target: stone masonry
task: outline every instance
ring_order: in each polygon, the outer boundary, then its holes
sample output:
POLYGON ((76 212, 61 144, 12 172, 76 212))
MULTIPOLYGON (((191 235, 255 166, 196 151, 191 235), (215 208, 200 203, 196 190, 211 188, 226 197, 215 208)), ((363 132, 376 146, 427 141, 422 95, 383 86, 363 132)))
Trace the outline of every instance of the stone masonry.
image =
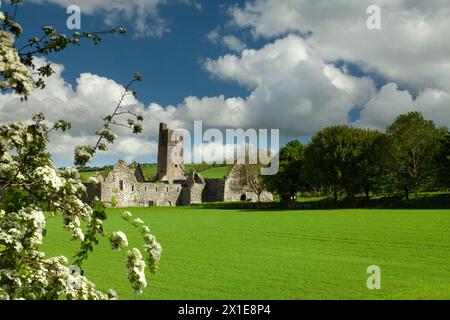
MULTIPOLYGON (((231 187, 238 171, 236 166, 231 170, 230 174, 222 179, 204 179, 199 173, 192 171, 186 177, 184 171, 183 136, 176 133, 168 128, 166 124, 161 123, 159 130, 158 160, 156 182, 146 181, 140 165, 135 163, 127 167, 124 161, 119 161, 105 178, 98 172, 93 177, 96 181, 96 188, 91 184, 87 184, 89 192, 88 197, 90 200, 96 196, 108 206, 119 207, 175 206, 197 204, 205 202, 250 201, 256 201, 256 195, 251 193, 237 190, 231 187)), ((273 201, 272 193, 265 193, 261 196, 262 201, 273 201)))

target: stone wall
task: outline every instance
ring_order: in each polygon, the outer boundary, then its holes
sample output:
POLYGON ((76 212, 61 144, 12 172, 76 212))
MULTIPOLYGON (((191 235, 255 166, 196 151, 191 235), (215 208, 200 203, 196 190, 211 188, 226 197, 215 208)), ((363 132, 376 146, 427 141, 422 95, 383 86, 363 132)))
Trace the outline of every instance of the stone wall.
MULTIPOLYGON (((235 165, 230 172, 224 183, 224 202, 231 202, 242 201, 257 202, 258 200, 256 193, 242 190, 236 190, 237 181, 239 178, 239 165, 235 165)), ((260 196, 260 202, 269 202, 273 201, 273 196, 270 192, 264 191, 260 196)))
MULTIPOLYGON (((128 167, 123 161, 119 161, 105 178, 98 174, 94 176, 101 186, 96 188, 94 184, 86 184, 89 196, 87 200, 92 201, 95 196, 98 196, 102 202, 109 206, 122 207, 172 206, 198 204, 204 202, 225 202, 248 201, 257 202, 257 197, 255 193, 236 190, 235 184, 238 170, 234 168, 230 173, 227 179, 204 179, 199 173, 191 172, 185 180, 177 180, 170 183, 168 181, 150 182, 144 181, 144 177, 142 171, 138 165, 128 167)), ((273 201, 273 195, 265 191, 261 196, 261 202, 267 202, 273 201)))
POLYGON ((172 182, 176 180, 184 179, 184 163, 183 136, 168 128, 166 124, 162 123, 161 122, 159 132, 158 158, 157 173, 157 179, 160 181, 165 181, 172 182))
POLYGON ((124 162, 119 161, 104 180, 101 184, 101 201, 111 206, 122 207, 144 207, 156 205, 159 206, 175 206, 181 203, 180 195, 183 187, 181 183, 176 183, 170 184, 162 182, 153 183, 142 181, 143 177, 140 167, 128 168, 124 162))

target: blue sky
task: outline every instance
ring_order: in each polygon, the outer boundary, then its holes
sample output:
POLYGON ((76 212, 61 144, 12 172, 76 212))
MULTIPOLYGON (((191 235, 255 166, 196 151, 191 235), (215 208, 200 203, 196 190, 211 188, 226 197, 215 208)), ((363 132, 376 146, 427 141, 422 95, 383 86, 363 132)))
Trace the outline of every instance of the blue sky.
MULTIPOLYGON (((168 20, 170 32, 160 37, 136 37, 132 22, 124 20, 120 25, 127 27, 127 35, 105 36, 101 44, 97 46, 87 42, 83 43, 81 47, 72 47, 61 53, 55 54, 50 57, 53 62, 68 65, 63 74, 64 78, 73 84, 80 73, 91 72, 114 80, 125 85, 137 71, 141 72, 146 80, 136 86, 141 101, 148 103, 155 101, 163 105, 180 103, 187 96, 214 96, 222 94, 226 96, 238 96, 248 94, 247 90, 232 82, 214 81, 202 66, 202 61, 208 57, 218 57, 229 51, 225 47, 212 45, 206 37, 207 33, 219 26, 227 26, 227 11, 230 1, 202 1, 202 10, 179 3, 175 3, 161 8, 159 13, 168 20)), ((17 17, 21 22, 25 31, 23 39, 27 39, 33 36, 41 29, 43 24, 52 25, 61 33, 69 32, 66 26, 67 14, 63 7, 55 5, 26 3, 20 10, 17 17)), ((96 31, 110 28, 103 21, 103 16, 82 14, 82 31, 96 31)), ((253 43, 251 37, 247 38, 253 43)), ((236 1, 237 5, 242 1, 236 1)))
MULTIPOLYGON (((24 29, 24 35, 16 41, 19 48, 27 38, 41 34, 42 26, 53 25, 59 32, 70 33, 66 26, 66 7, 73 3, 81 7, 81 31, 94 31, 123 25, 129 30, 126 35, 107 35, 98 47, 88 42, 47 57, 55 66, 56 74, 47 81, 47 89, 33 92, 28 102, 22 103, 18 97, 10 93, 0 93, 0 122, 27 121, 33 112, 44 112, 50 122, 63 118, 73 123, 72 132, 51 137, 50 147, 57 165, 71 165, 74 145, 93 143, 101 116, 111 111, 124 87, 137 71, 143 74, 145 80, 135 86, 139 98, 128 100, 128 107, 144 115, 144 133, 137 137, 118 128, 120 139, 109 151, 96 157, 91 165, 111 164, 119 159, 155 162, 158 122, 166 122, 173 127, 191 128, 194 120, 202 120, 205 128, 231 128, 280 129, 281 145, 295 138, 307 142, 312 135, 327 126, 345 124, 383 131, 399 114, 417 110, 439 125, 449 126, 450 116, 450 42, 446 35, 450 25, 450 4, 445 0, 414 1, 386 0, 242 0, 236 1, 164 0, 25 0, 18 10, 17 19, 24 29), (379 28, 369 29, 367 7, 375 4, 380 8, 379 28)), ((3 1, 2 10, 8 9, 7 1, 3 1)))

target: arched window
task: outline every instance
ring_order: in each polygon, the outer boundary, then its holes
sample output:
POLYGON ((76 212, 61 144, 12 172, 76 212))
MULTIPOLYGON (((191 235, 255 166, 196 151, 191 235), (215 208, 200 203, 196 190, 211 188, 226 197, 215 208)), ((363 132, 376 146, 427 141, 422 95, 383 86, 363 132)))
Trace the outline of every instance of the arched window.
POLYGON ((119 183, 119 190, 122 191, 123 191, 124 185, 124 184, 123 180, 120 180, 119 183))

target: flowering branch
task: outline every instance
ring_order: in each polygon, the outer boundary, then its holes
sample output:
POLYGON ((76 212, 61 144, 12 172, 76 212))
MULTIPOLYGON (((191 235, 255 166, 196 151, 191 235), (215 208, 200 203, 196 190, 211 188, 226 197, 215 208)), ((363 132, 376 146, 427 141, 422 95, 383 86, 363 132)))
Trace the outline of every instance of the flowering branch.
MULTIPOLYGON (((98 242, 98 236, 108 236, 103 227, 103 222, 107 217, 104 205, 96 201, 92 207, 80 199, 87 192, 77 170, 69 168, 59 170, 54 167, 50 154, 47 150, 50 133, 54 131, 65 131, 71 129, 71 124, 63 120, 58 121, 49 129, 42 114, 35 114, 30 125, 19 122, 0 126, 0 217, 0 299, 114 299, 118 296, 114 291, 102 292, 95 289, 95 285, 83 276, 83 271, 75 275, 68 266, 68 259, 62 256, 45 259, 44 253, 38 249, 43 241, 46 223, 46 215, 62 215, 64 227, 72 233, 73 239, 81 242, 80 250, 75 255, 75 264, 80 267, 98 242), (81 227, 82 221, 86 223, 86 232, 81 227)), ((44 37, 30 39, 28 44, 22 47, 18 52, 15 47, 15 38, 20 36, 22 29, 14 20, 15 14, 11 16, 0 11, 0 90, 10 90, 25 97, 35 88, 44 88, 45 84, 42 78, 35 82, 29 69, 34 69, 33 59, 36 54, 46 55, 63 50, 70 44, 78 44, 81 38, 92 38, 96 45, 100 42, 100 34, 115 33, 116 29, 91 33, 75 34, 69 38, 64 35, 58 35, 53 27, 44 27, 44 37)), ((95 146, 81 146, 76 148, 75 161, 78 165, 85 165, 97 150, 107 150, 104 140, 112 144, 118 136, 110 130, 110 125, 118 125, 117 116, 128 114, 132 115, 125 125, 132 129, 135 134, 142 132, 142 116, 121 109, 125 97, 130 94, 129 89, 134 82, 142 80, 142 76, 138 73, 133 80, 127 85, 113 113, 103 119, 104 123, 103 128, 98 132, 99 138, 95 146)), ((128 252, 128 277, 135 292, 142 292, 147 284, 144 272, 146 265, 139 250, 135 248, 128 252)), ((144 249, 148 256, 148 263, 152 272, 156 271, 161 253, 161 246, 140 219, 135 219, 133 223, 144 237, 144 249)), ((120 232, 115 232, 109 238, 114 250, 128 245, 126 235, 120 232)), ((48 64, 38 69, 38 74, 44 78, 53 75, 53 68, 48 64)), ((17 13, 17 6, 22 0, 11 0, 17 13)), ((125 29, 121 28, 117 33, 124 33, 125 29)))

